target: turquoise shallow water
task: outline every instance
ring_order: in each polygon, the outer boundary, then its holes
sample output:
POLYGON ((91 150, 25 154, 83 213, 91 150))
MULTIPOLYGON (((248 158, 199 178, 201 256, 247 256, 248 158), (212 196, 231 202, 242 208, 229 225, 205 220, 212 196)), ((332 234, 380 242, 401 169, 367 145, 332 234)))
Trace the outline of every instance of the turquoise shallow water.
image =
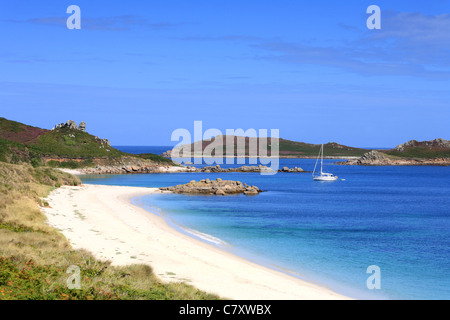
MULTIPOLYGON (((157 187, 174 185, 207 178, 214 179, 218 178, 237 180, 258 186, 266 192, 250 197, 241 195, 224 197, 192 195, 159 194, 133 199, 136 203, 151 211, 162 215, 174 226, 185 232, 192 230, 203 234, 192 234, 234 253, 268 266, 286 271, 307 280, 322 283, 334 290, 356 298, 379 299, 450 299, 450 167, 367 167, 334 165, 334 160, 326 160, 326 171, 331 172, 346 180, 326 183, 313 181, 309 173, 279 173, 273 176, 263 176, 256 173, 195 173, 88 176, 82 178, 85 183, 116 185, 157 187), (366 288, 367 268, 371 265, 378 265, 381 271, 381 290, 370 290, 366 288)), ((298 166, 311 171, 316 160, 301 159, 280 159, 282 166, 298 166)))

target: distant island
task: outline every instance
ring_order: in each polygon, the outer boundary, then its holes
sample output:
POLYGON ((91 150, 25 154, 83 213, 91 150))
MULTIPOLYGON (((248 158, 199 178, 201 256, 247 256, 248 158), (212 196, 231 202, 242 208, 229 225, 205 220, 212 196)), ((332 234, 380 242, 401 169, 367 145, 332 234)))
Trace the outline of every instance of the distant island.
MULTIPOLYGON (((347 159, 338 164, 354 165, 450 165, 450 141, 439 138, 434 140, 420 142, 415 139, 399 145, 393 149, 383 150, 379 149, 375 150, 351 147, 334 142, 329 142, 323 145, 326 152, 325 159, 347 159)), ((259 147, 260 142, 258 138, 253 138, 245 137, 245 150, 240 150, 236 147, 238 137, 234 136, 218 136, 208 140, 204 140, 195 142, 189 145, 183 145, 167 151, 160 156, 170 158, 176 149, 184 157, 190 158, 200 157, 205 149, 218 139, 222 140, 221 142, 226 150, 227 145, 227 141, 233 141, 234 155, 242 154, 247 157, 249 156, 248 146, 252 140, 259 147), (197 153, 194 150, 202 150, 197 153), (188 150, 187 154, 182 152, 188 150)), ((293 141, 279 138, 279 158, 316 158, 319 152, 321 145, 293 141)), ((271 150, 269 145, 267 155, 271 156, 271 150)))
MULTIPOLYGON (((202 169, 181 165, 170 159, 174 149, 167 151, 161 155, 148 153, 144 154, 129 154, 112 147, 110 141, 89 134, 86 129, 87 125, 82 121, 79 126, 72 120, 55 125, 52 130, 38 128, 0 117, 0 161, 10 163, 29 163, 35 167, 42 166, 83 170, 83 173, 102 174, 180 172, 180 171, 201 172, 208 170, 212 172, 226 172, 232 169, 227 169, 214 167, 202 169)), ((352 147, 333 142, 323 144, 326 151, 325 158, 346 160, 337 163, 347 165, 450 165, 450 141, 442 139, 421 142, 414 140, 409 141, 389 150, 374 150, 352 147)), ((254 142, 259 149, 260 138, 253 138, 221 135, 208 140, 203 140, 179 147, 190 151, 182 156, 194 158, 201 155, 194 152, 194 150, 203 150, 218 139, 222 139, 223 147, 227 148, 227 141, 233 141, 233 156, 244 155, 249 157, 249 145, 254 142), (245 141, 245 149, 241 150, 237 148, 239 138, 245 141)), ((279 158, 316 158, 321 145, 299 142, 279 138, 279 158)), ((259 166, 244 166, 232 170, 242 172, 257 172, 266 168, 259 166)), ((305 172, 300 168, 283 168, 282 172, 305 172)), ((271 147, 269 143, 267 155, 271 156, 271 147)))
MULTIPOLYGON (((162 156, 169 158, 173 155, 174 151, 180 152, 183 157, 189 157, 193 158, 202 156, 205 149, 211 148, 212 144, 218 141, 223 147, 225 155, 225 150, 233 150, 233 156, 238 156, 242 155, 249 156, 249 146, 253 144, 256 146, 256 153, 259 154, 259 150, 261 143, 261 138, 219 135, 208 140, 197 141, 189 145, 182 145, 177 147, 162 154, 162 156), (238 139, 243 139, 244 143, 245 149, 238 148, 238 139)), ((298 142, 280 138, 279 141, 279 158, 316 158, 319 152, 321 145, 302 142, 298 142)), ((335 142, 329 142, 323 146, 327 150, 325 158, 342 159, 347 159, 350 157, 359 157, 371 150, 346 146, 335 142)), ((268 142, 267 149, 267 155, 272 156, 272 146, 268 142)), ((215 155, 214 150, 212 155, 215 155)))

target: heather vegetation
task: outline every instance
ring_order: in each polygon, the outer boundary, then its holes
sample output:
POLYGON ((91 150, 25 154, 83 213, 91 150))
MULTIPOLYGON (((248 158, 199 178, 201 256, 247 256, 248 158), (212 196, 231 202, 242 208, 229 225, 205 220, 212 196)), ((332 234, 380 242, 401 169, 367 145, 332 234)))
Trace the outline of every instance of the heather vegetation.
POLYGON ((108 140, 97 137, 83 131, 64 126, 56 128, 53 130, 47 130, 26 125, 18 122, 0 118, 0 161, 11 163, 28 163, 36 167, 43 165, 52 167, 69 168, 73 169, 78 168, 93 167, 94 163, 102 165, 109 165, 115 163, 119 163, 124 164, 122 160, 130 161, 146 161, 150 164, 174 165, 174 163, 169 159, 150 153, 138 155, 129 154, 121 151, 111 146, 108 140))

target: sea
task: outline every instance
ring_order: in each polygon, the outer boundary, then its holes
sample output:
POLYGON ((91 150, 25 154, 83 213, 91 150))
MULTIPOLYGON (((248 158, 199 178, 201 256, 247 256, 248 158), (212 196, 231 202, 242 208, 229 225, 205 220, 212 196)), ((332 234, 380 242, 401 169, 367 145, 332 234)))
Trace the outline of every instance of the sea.
MULTIPOLYGON (((255 196, 236 195, 228 196, 157 194, 133 198, 132 202, 161 217, 179 231, 262 265, 329 288, 334 291, 356 299, 431 300, 450 299, 450 167, 432 166, 345 166, 328 159, 324 161, 324 172, 331 172, 340 178, 335 182, 321 182, 313 181, 310 173, 278 173, 274 175, 263 175, 256 173, 175 173, 120 175, 94 175, 82 176, 83 183, 92 184, 150 187, 161 187, 187 183, 192 180, 210 179, 237 180, 256 186, 265 191, 255 196)), ((280 159, 280 166, 298 167, 312 172, 316 159, 280 159)), ((119 146, 118 149, 131 153, 162 153, 172 147, 129 147, 119 146)))

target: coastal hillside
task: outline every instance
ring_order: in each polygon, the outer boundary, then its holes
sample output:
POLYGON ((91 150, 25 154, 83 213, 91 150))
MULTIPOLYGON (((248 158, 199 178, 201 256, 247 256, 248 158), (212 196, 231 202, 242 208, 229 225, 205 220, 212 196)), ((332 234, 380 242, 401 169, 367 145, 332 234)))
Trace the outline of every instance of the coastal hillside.
POLYGON ((420 142, 416 140, 411 140, 403 144, 399 145, 393 149, 386 152, 387 154, 403 158, 417 158, 421 159, 450 158, 450 141, 439 138, 433 140, 420 142))
MULTIPOLYGON (((311 144, 302 142, 298 142, 284 139, 280 139, 280 156, 296 156, 300 157, 304 156, 315 157, 318 155, 321 145, 319 144, 311 144)), ((356 148, 343 145, 339 144, 335 142, 329 142, 325 144, 324 143, 325 157, 354 157, 361 156, 369 150, 366 149, 356 148)))
MULTIPOLYGON (((244 137, 220 135, 208 140, 197 141, 189 145, 183 145, 176 148, 180 150, 188 151, 188 154, 181 154, 185 157, 201 155, 198 151, 207 151, 213 148, 215 142, 222 143, 224 147, 223 150, 224 155, 229 150, 233 150, 233 156, 242 155, 248 156, 250 154, 249 150, 249 146, 254 145, 256 146, 256 153, 259 154, 261 138, 244 137), (238 139, 245 142, 244 148, 238 148, 238 139)), ((320 144, 313 144, 288 140, 281 138, 279 140, 279 153, 280 157, 287 157, 310 158, 317 157, 321 146, 320 144)), ((348 157, 359 157, 370 150, 351 147, 339 144, 335 142, 330 142, 324 145, 325 153, 325 157, 343 158, 348 157)), ((272 148, 270 137, 267 140, 267 155, 270 157, 272 148)), ((166 158, 171 156, 174 150, 170 150, 163 154, 166 158)), ((215 154, 213 149, 212 155, 214 156, 215 154)))
POLYGON ((58 124, 51 130, 39 128, 3 118, 0 118, 0 161, 11 163, 18 163, 22 162, 29 163, 35 166, 46 165, 54 167, 75 168, 89 167, 101 165, 131 166, 148 168, 154 165, 174 165, 171 160, 160 156, 151 154, 135 155, 122 152, 111 146, 109 141, 90 134, 86 130, 86 125, 83 121, 79 126, 75 122, 70 120, 65 123, 58 124))
POLYGON ((338 164, 351 165, 395 165, 410 166, 408 165, 420 166, 424 165, 429 166, 450 166, 450 141, 438 138, 434 140, 420 142, 416 140, 412 140, 400 145, 393 149, 389 150, 373 150, 365 154, 358 159, 352 159, 338 164))

